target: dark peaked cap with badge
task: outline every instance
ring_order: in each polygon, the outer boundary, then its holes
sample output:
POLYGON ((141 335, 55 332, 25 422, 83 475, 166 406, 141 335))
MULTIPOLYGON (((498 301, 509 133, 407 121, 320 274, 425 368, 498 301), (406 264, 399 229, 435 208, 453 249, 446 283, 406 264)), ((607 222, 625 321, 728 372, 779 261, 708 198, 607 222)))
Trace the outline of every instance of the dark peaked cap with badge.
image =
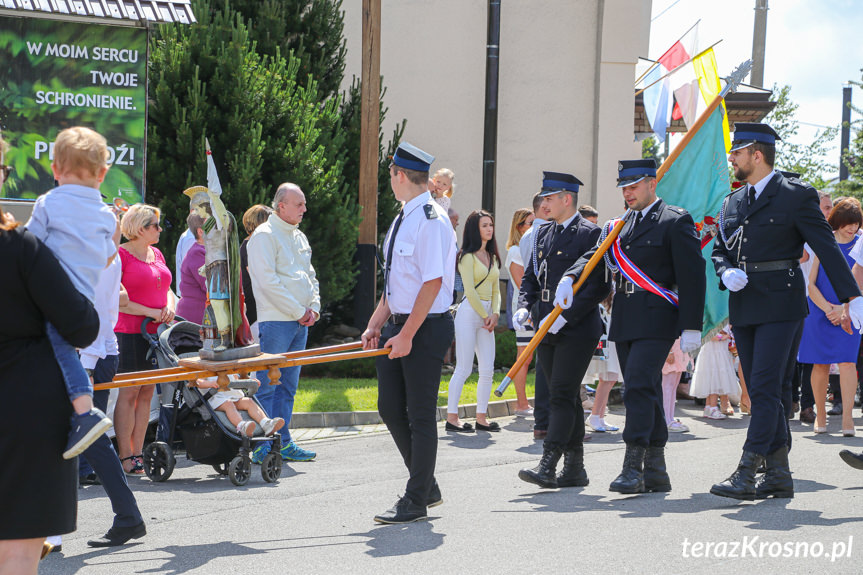
POLYGON ((775 146, 776 140, 781 140, 781 138, 775 130, 767 124, 759 123, 747 123, 739 122, 735 124, 734 135, 730 152, 745 148, 757 142, 767 145, 775 146))
POLYGON ((584 184, 577 178, 571 174, 543 171, 543 180, 540 197, 544 197, 565 191, 576 193, 579 191, 579 186, 584 184))
POLYGON ((420 172, 428 172, 432 163, 435 161, 435 157, 407 142, 403 142, 397 147, 392 161, 394 165, 402 168, 420 172))
POLYGON ((655 159, 639 159, 637 160, 623 160, 618 162, 618 176, 617 187, 620 188, 635 184, 646 177, 656 177, 657 169, 655 159))

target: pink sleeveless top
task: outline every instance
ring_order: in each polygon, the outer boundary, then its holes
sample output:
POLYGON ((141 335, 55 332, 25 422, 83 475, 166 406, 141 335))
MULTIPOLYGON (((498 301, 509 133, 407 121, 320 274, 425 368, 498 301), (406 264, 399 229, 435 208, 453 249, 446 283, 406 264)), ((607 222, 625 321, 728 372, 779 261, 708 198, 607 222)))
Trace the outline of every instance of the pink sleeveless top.
MULTIPOLYGON (((166 263, 162 253, 157 248, 150 246, 155 255, 155 260, 150 263, 143 262, 127 251, 124 247, 120 245, 119 252, 122 269, 121 283, 125 288, 131 301, 147 307, 158 309, 164 308, 167 304, 167 294, 172 282, 172 274, 166 263)), ((146 316, 128 314, 120 312, 118 321, 114 329, 115 333, 140 333, 140 325, 146 316)), ((156 333, 159 323, 153 322, 147 325, 147 333, 156 333)))

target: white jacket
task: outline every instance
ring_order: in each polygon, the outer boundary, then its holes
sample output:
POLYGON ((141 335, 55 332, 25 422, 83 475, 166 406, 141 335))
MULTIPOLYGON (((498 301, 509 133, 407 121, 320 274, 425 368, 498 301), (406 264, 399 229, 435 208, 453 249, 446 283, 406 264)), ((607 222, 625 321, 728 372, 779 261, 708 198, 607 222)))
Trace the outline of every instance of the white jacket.
POLYGON ((294 225, 287 223, 276 214, 271 214, 268 219, 255 230, 247 245, 248 259, 248 269, 254 291, 258 321, 298 321, 305 315, 307 307, 320 313, 319 285, 311 260, 312 250, 305 235, 294 225))

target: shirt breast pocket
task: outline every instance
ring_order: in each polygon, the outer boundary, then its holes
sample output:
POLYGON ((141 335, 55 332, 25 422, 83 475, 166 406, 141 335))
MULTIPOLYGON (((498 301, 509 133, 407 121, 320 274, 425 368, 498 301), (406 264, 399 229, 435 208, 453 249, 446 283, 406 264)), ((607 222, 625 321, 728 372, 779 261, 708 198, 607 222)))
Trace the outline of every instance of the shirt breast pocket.
POLYGON ((397 240, 394 246, 394 253, 402 257, 410 257, 414 254, 415 248, 415 244, 410 243, 405 241, 401 241, 397 240))

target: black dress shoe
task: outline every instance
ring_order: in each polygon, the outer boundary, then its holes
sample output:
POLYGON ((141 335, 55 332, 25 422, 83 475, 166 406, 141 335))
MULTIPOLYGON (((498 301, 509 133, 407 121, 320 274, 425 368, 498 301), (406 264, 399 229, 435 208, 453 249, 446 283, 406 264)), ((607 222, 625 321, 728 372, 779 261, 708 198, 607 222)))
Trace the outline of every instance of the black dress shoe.
POLYGON ((435 507, 443 503, 442 495, 439 486, 435 480, 429 493, 426 504, 427 508, 435 507))
POLYGON ((816 419, 816 415, 812 407, 808 407, 801 410, 799 417, 800 421, 807 424, 813 424, 816 419))
POLYGON ((445 427, 446 431, 461 432, 467 433, 471 433, 475 431, 470 423, 465 423, 460 427, 451 423, 447 420, 445 427))
POLYGON ((847 464, 856 469, 863 470, 863 453, 859 454, 856 454, 848 450, 843 450, 840 452, 840 456, 847 464))
POLYGON ((79 486, 88 485, 101 485, 101 482, 97 474, 94 472, 84 476, 79 476, 79 486))
POLYGON ((425 506, 414 504, 409 497, 403 496, 398 501, 394 507, 381 514, 374 517, 375 522, 386 524, 401 524, 413 522, 427 518, 427 511, 425 506))
POLYGON ((491 421, 488 425, 484 425, 478 422, 476 424, 476 429, 479 430, 489 432, 498 432, 502 430, 500 426, 496 421, 491 421))
POLYGON ((129 527, 113 527, 101 538, 88 541, 89 547, 107 547, 123 545, 132 539, 137 539, 146 535, 146 529, 145 524, 142 520, 140 524, 129 527))

